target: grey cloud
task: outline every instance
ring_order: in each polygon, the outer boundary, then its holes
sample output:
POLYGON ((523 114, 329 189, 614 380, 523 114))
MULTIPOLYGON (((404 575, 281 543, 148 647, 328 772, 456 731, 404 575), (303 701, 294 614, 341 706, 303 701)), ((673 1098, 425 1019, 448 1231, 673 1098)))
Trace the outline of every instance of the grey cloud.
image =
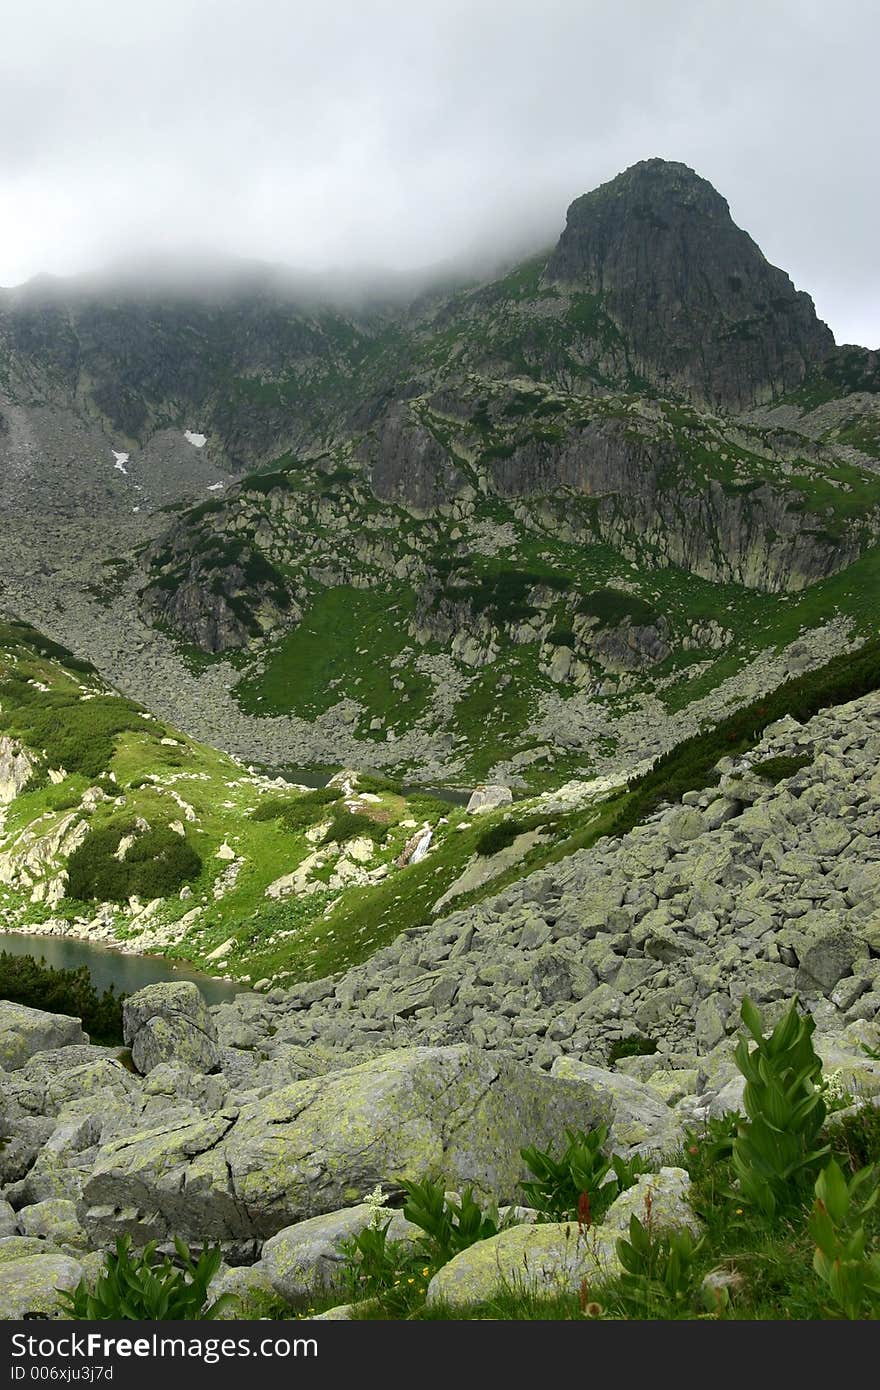
POLYGON ((5 7, 0 82, 0 283, 10 284, 43 270, 62 275, 130 254, 199 248, 304 267, 379 266, 407 269, 463 256, 502 256, 554 241, 571 199, 639 159, 657 154, 690 163, 728 198, 734 218, 813 298, 841 341, 880 342, 880 272, 875 247, 880 201, 873 103, 880 14, 873 0, 842 0, 832 8, 815 0, 501 0, 308 0, 140 0, 13 0, 5 7))

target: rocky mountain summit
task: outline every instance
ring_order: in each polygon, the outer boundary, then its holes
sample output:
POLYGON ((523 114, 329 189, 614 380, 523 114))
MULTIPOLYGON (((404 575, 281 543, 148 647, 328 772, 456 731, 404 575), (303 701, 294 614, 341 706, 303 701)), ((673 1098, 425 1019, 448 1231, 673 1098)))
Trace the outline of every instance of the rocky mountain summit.
POLYGON ((827 327, 817 319, 810 296, 796 290, 786 273, 770 265, 752 239, 732 222, 727 203, 708 182, 683 165, 655 159, 642 162, 570 205, 565 229, 545 271, 547 284, 575 285, 596 297, 632 346, 636 367, 663 389, 683 387, 698 400, 739 410, 797 388, 812 367, 832 355, 835 341, 827 327))

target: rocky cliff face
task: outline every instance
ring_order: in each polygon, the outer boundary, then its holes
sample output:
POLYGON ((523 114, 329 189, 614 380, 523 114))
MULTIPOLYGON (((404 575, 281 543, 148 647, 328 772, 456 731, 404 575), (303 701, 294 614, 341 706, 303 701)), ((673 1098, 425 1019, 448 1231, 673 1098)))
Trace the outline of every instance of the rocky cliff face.
POLYGON ((679 466, 675 445, 639 437, 622 421, 587 424, 558 445, 529 442, 492 467, 498 491, 510 496, 569 489, 597 500, 592 519, 601 538, 634 560, 651 556, 713 581, 735 582, 772 593, 798 590, 854 562, 860 550, 856 535, 835 535, 823 529, 821 518, 800 509, 781 477, 738 484, 711 478, 697 486, 679 466))
POLYGON ((13 801, 27 783, 33 770, 33 763, 18 741, 3 734, 0 738, 0 806, 13 801))
POLYGON ((817 319, 810 296, 796 290, 786 273, 770 265, 752 239, 732 222, 727 203, 709 183, 682 164, 653 159, 638 164, 570 205, 566 226, 544 276, 549 285, 576 286, 600 298, 603 309, 626 336, 634 362, 647 378, 666 389, 681 386, 695 399, 741 409, 799 386, 810 366, 826 357, 835 346, 829 329, 817 319))

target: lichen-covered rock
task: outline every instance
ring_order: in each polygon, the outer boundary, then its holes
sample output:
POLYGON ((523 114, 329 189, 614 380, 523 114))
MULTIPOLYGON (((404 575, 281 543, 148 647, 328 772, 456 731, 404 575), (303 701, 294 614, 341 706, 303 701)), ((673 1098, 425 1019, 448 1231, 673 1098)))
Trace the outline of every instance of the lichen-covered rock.
POLYGON ((703 1230, 689 1203, 690 1177, 684 1168, 662 1167, 658 1172, 639 1176, 635 1184, 617 1197, 607 1212, 599 1229, 601 1235, 608 1238, 628 1235, 631 1217, 635 1215, 641 1223, 655 1230, 688 1230, 697 1238, 703 1230))
POLYGON ((634 1078, 621 1073, 605 1070, 567 1056, 557 1058, 551 1068, 551 1076, 587 1081, 601 1094, 606 1094, 612 1099, 613 1111, 609 1140, 614 1151, 626 1155, 634 1153, 671 1153, 679 1147, 684 1137, 684 1128, 666 1103, 650 1088, 634 1078))
POLYGON ((58 1014, 48 1013, 9 1001, 0 1001, 0 1067, 8 1071, 20 1069, 35 1053, 69 1045, 88 1043, 88 1035, 83 1031, 80 1019, 58 1014))
POLYGON ((7 1200, 0 1198, 0 1239, 16 1235, 18 1228, 18 1219, 15 1210, 7 1200))
POLYGON ((193 1071, 188 1067, 172 1061, 159 1064, 150 1071, 143 1084, 143 1094, 150 1096, 166 1096, 176 1101, 188 1100, 206 1113, 212 1113, 224 1107, 229 1097, 230 1086, 226 1076, 221 1074, 209 1075, 193 1071))
POLYGON ((23 1179, 39 1156, 56 1127, 54 1121, 40 1116, 21 1115, 12 1120, 7 1116, 4 1122, 6 1132, 5 1141, 0 1147, 0 1183, 6 1185, 13 1184, 23 1179))
POLYGON ((35 1250, 35 1242, 14 1238, 0 1241, 0 1320, 16 1320, 32 1317, 60 1317, 65 1311, 60 1291, 71 1291, 78 1285, 83 1273, 81 1262, 62 1254, 35 1250))
POLYGON ((87 1238, 78 1220, 76 1205, 72 1200, 60 1198, 50 1198, 22 1208, 18 1215, 18 1226, 22 1235, 50 1240, 56 1245, 84 1248, 87 1243, 87 1238))
POLYGON ((342 1304, 315 1315, 309 1320, 352 1320, 354 1304, 342 1304))
POLYGON ((251 1233, 252 1222, 238 1201, 220 1145, 234 1124, 234 1113, 220 1112, 212 1117, 171 1118, 167 1123, 146 1129, 136 1129, 99 1147, 83 1190, 80 1217, 95 1244, 111 1244, 117 1235, 127 1231, 144 1243, 150 1239, 175 1235, 208 1240, 251 1233))
POLYGON ((112 1058, 101 1058, 63 1072, 48 1083, 45 1095, 45 1113, 55 1115, 71 1103, 98 1094, 109 1102, 111 1096, 126 1100, 136 1096, 138 1089, 137 1081, 120 1062, 112 1058))
POLYGON ((0 805, 7 804, 15 799, 27 783, 33 772, 34 762, 27 752, 16 739, 5 734, 0 736, 0 805))
MULTIPOLYGON (((349 1208, 315 1217, 282 1230, 265 1242, 259 1266, 275 1290, 291 1303, 318 1292, 340 1285, 345 1258, 340 1249, 341 1242, 359 1235, 374 1220, 374 1208, 365 1202, 349 1208)), ((387 1239, 411 1245, 423 1232, 398 1211, 379 1211, 377 1218, 378 1225, 388 1226, 387 1239)))
POLYGON ((800 955, 800 968, 798 972, 798 984, 800 988, 815 989, 817 985, 825 991, 830 991, 842 978, 850 973, 857 951, 852 935, 832 922, 823 930, 816 932, 800 955))
POLYGON ((209 1301, 213 1301, 230 1294, 235 1301, 223 1313, 224 1320, 252 1320, 277 1316, 283 1309, 283 1301, 259 1265, 253 1265, 223 1269, 215 1276, 208 1288, 209 1301))
POLYGON ((163 1062, 179 1063, 195 1071, 209 1073, 217 1068, 220 1058, 215 1025, 203 997, 197 987, 189 981, 151 984, 131 996, 123 1005, 123 1030, 126 1043, 131 1047, 133 1064, 143 1076, 163 1062))
POLYGON ((466 810, 468 814, 475 814, 487 812, 512 802, 513 796, 509 787, 501 785, 481 785, 474 789, 467 803, 466 810))
POLYGON ((84 1190, 84 1225, 112 1240, 114 1214, 120 1207, 145 1213, 144 1229, 202 1238, 268 1237, 287 1226, 346 1206, 380 1183, 388 1185, 398 1177, 441 1180, 449 1187, 472 1185, 478 1192, 502 1202, 514 1200, 526 1171, 519 1150, 528 1144, 554 1147, 567 1126, 596 1124, 609 1117, 610 1108, 586 1082, 561 1080, 466 1046, 398 1050, 351 1069, 295 1083, 232 1111, 138 1131, 101 1147, 84 1190))
POLYGON ((515 1226, 468 1247, 438 1271, 429 1284, 426 1298, 429 1304, 445 1304, 453 1308, 483 1302, 504 1289, 547 1295, 577 1292, 585 1279, 588 1283, 619 1273, 620 1267, 613 1240, 606 1239, 601 1228, 581 1230, 576 1222, 515 1226))
POLYGON ((444 1303, 453 1308, 485 1301, 504 1289, 547 1295, 579 1292, 585 1279, 590 1286, 620 1273, 622 1268, 617 1251, 617 1241, 628 1234, 630 1217, 634 1214, 657 1230, 689 1229, 696 1237, 701 1228, 686 1199, 690 1180, 684 1169, 662 1168, 659 1173, 644 1175, 614 1202, 600 1225, 582 1229, 576 1221, 516 1226, 467 1248, 439 1270, 430 1283, 427 1294, 428 1304, 444 1303))

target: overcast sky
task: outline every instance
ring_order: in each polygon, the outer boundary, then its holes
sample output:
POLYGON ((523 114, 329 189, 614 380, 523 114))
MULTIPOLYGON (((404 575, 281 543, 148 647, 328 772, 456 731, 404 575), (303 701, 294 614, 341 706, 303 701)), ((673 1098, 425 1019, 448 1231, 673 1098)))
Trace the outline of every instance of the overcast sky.
POLYGON ((369 265, 412 268, 480 251, 539 245, 555 241, 570 200, 640 159, 657 155, 689 163, 727 196, 734 219, 813 299, 838 339, 880 347, 880 187, 876 98, 880 9, 875 0, 519 0, 32 0, 0 0, 0 285, 16 284, 42 270, 63 275, 145 251, 212 250, 312 269, 369 265))

